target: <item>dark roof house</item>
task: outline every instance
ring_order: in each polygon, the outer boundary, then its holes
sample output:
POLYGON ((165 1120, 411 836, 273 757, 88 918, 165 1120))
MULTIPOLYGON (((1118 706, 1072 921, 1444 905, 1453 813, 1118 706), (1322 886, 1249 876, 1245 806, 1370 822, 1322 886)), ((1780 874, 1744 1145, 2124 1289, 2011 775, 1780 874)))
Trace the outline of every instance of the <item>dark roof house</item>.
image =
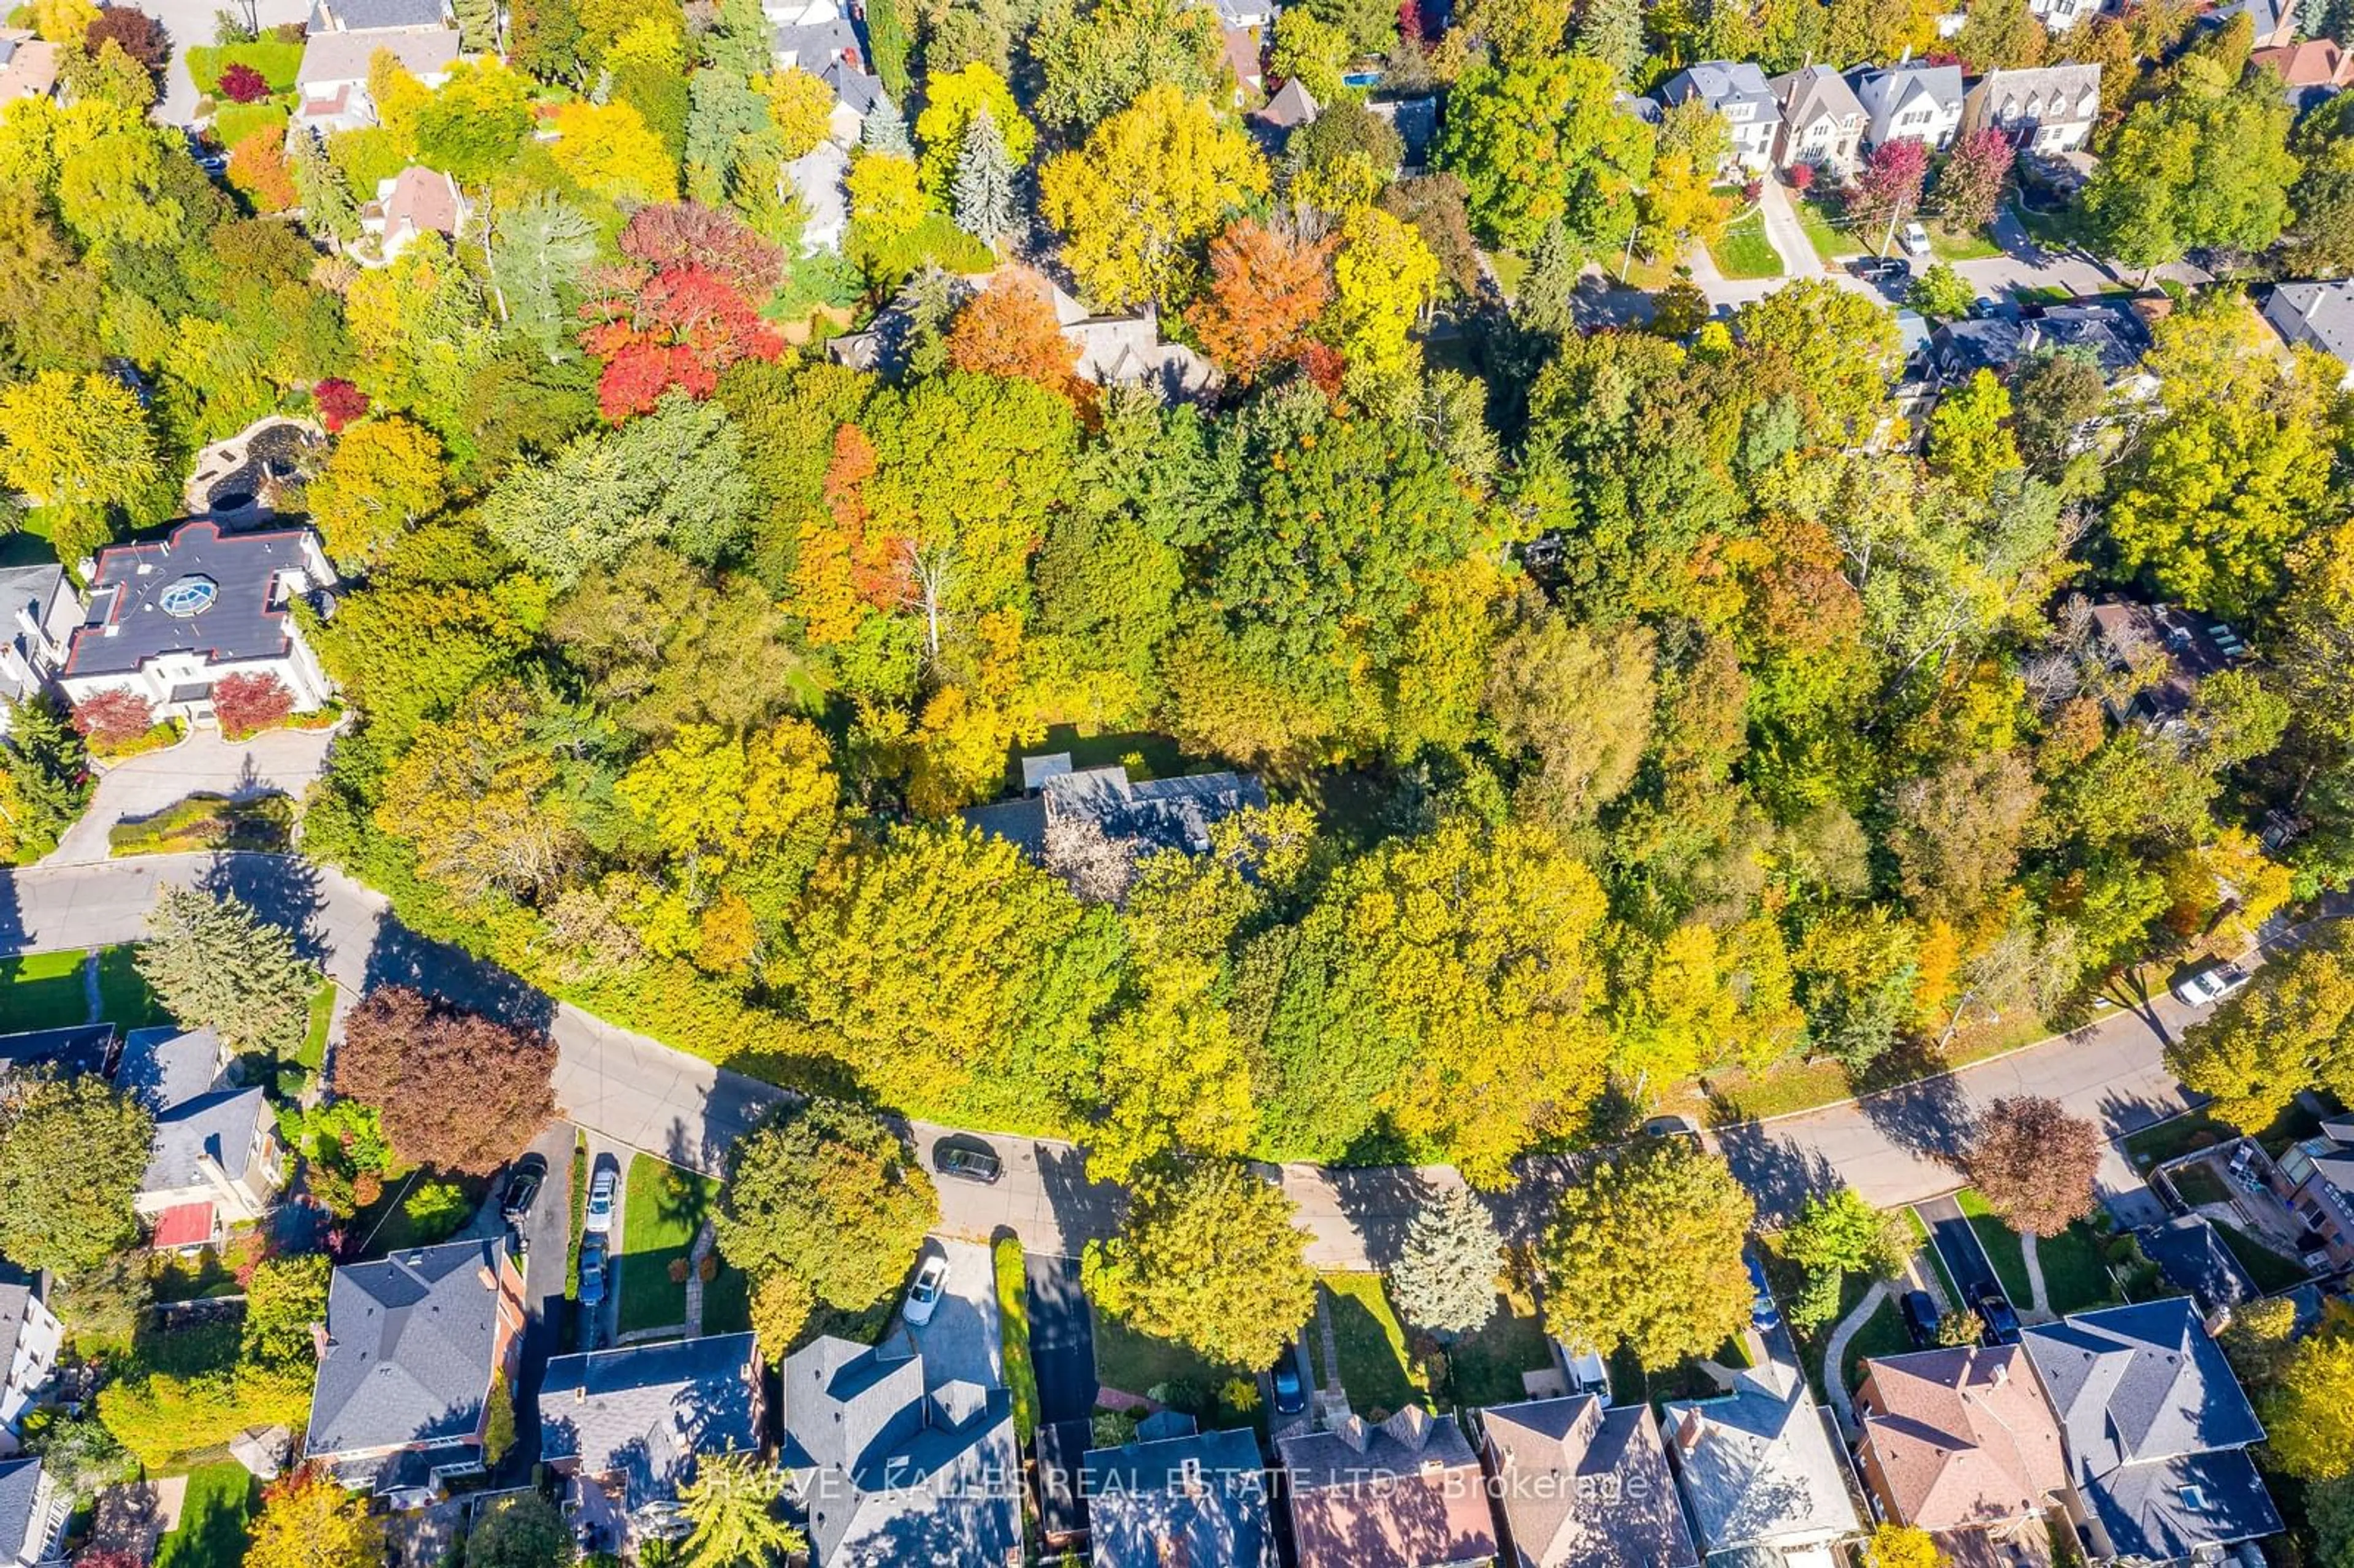
POLYGON ((2077 1315, 2024 1330, 2022 1342, 2063 1433, 2073 1487, 2099 1555, 2166 1563, 2280 1531, 2283 1523, 2245 1448, 2264 1438, 2263 1427, 2193 1303, 2179 1297, 2077 1315))
POLYGON ((454 16, 444 0, 313 0, 305 30, 310 33, 392 30, 429 31, 454 26, 454 16))
MULTIPOLYGON (((1278 1559, 1265 1474, 1255 1433, 1246 1429, 1174 1435, 1087 1453, 1083 1482, 1090 1513, 1093 1568, 1276 1568, 1278 1559)), ((1182 1428, 1192 1424, 1180 1416, 1163 1425, 1182 1428)))
POLYGON ((74 1499, 48 1477, 39 1458, 27 1457, 0 1462, 0 1568, 31 1568, 65 1560, 60 1549, 74 1499))
POLYGON ((811 1542, 811 1562, 819 1568, 1011 1568, 1022 1559, 1019 1459, 1008 1393, 966 1382, 948 1382, 927 1391, 923 1357, 904 1328, 875 1347, 824 1336, 786 1360, 781 1373, 783 1439, 779 1459, 811 1542))
POLYGON ((1242 810, 1266 806, 1265 789, 1251 776, 1226 771, 1131 782, 1123 766, 1073 769, 1068 753, 1023 758, 1023 797, 970 809, 961 813, 970 827, 1016 844, 1034 857, 1044 853, 1049 825, 1067 816, 1090 820, 1108 839, 1138 841, 1144 849, 1179 849, 1196 854, 1208 853, 1210 825, 1242 810))
POLYGON ((1795 1368, 1771 1361, 1734 1375, 1732 1392, 1713 1398, 1667 1403, 1661 1413, 1666 1442, 1702 1550, 1708 1555, 1751 1550, 1785 1552, 1828 1545, 1859 1531, 1841 1459, 1833 1448, 1821 1414, 1795 1368))
POLYGON ((2211 1319, 2256 1298, 2262 1293, 2208 1220, 2196 1213, 2175 1216, 2136 1234, 2143 1250, 2171 1285, 2189 1293, 2211 1319))
POLYGON ((1283 1437, 1277 1444, 1287 1481, 1286 1494, 1299 1568, 1462 1568, 1490 1563, 1497 1547, 1478 1459, 1457 1423, 1410 1404, 1377 1425, 1352 1414, 1331 1431, 1283 1437))
POLYGON ((2110 665, 2122 673, 2150 658, 2161 659, 2164 666, 2155 680, 2122 704, 2112 704, 2111 717, 2119 724, 2136 720, 2164 731, 2187 722, 2202 682, 2250 657, 2250 648, 2229 625, 2172 606, 2110 599, 2091 607, 2092 624, 2110 665))
POLYGON ((761 1446, 763 1373, 754 1334, 738 1332, 557 1357, 549 1361, 538 1401, 542 1460, 557 1472, 600 1488, 603 1501, 627 1520, 634 1534, 675 1534, 678 1488, 693 1478, 701 1456, 756 1452, 761 1446))
POLYGON ((96 1023, 0 1035, 0 1074, 32 1068, 53 1068, 66 1075, 109 1075, 115 1066, 117 1054, 115 1032, 111 1023, 96 1023))
POLYGON ((1505 1530, 1506 1562, 1513 1568, 1697 1568, 1699 1559, 1677 1495, 1656 1419, 1648 1403, 1606 1408, 1597 1394, 1587 1394, 1488 1408, 1479 1416, 1483 1443, 1505 1530))
POLYGON ((445 1476, 478 1471, 490 1392, 496 1375, 515 1376, 523 1326, 522 1282, 503 1240, 462 1240, 336 1268, 331 1280, 323 1345, 304 1449, 310 1458, 328 1464, 347 1485, 368 1488, 402 1502, 422 1501, 445 1476))

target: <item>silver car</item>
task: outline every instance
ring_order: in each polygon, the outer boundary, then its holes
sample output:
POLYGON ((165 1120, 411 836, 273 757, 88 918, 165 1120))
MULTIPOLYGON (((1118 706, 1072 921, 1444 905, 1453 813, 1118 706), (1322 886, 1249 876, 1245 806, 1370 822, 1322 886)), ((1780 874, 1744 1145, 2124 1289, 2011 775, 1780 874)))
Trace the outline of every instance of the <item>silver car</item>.
POLYGON ((2219 1002, 2246 986, 2253 977, 2241 965, 2225 963, 2207 966, 2184 978, 2172 988, 2174 996, 2186 1006, 2198 1007, 2219 1002))
POLYGON ((943 1292, 948 1260, 936 1255, 926 1259, 908 1294, 903 1313, 904 1321, 910 1326, 923 1326, 928 1322, 943 1292))

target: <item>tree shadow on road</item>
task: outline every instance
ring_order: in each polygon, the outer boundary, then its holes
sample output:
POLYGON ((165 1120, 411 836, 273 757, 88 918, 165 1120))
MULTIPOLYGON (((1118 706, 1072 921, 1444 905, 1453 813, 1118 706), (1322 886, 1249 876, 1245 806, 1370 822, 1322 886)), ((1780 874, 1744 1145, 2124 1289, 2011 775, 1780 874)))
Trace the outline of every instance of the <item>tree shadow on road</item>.
POLYGON ((260 918, 292 931, 297 954, 313 964, 323 964, 327 957, 325 936, 318 923, 325 904, 318 868, 307 859, 296 855, 226 853, 215 855, 198 874, 193 885, 214 897, 234 897, 252 909, 260 918))
POLYGON ((1710 1133, 1737 1179, 1755 1197, 1761 1221, 1785 1221, 1795 1215, 1806 1200, 1835 1190, 1842 1184, 1839 1173, 1820 1153, 1779 1138, 1767 1125, 1751 1121, 1712 1124, 1710 1133))

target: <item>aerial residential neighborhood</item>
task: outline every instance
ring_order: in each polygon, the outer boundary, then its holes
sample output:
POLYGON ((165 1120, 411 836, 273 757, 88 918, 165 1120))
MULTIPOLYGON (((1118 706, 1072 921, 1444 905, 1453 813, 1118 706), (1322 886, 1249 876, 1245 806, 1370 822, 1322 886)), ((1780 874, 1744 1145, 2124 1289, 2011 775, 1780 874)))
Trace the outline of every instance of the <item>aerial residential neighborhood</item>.
POLYGON ((2354 1568, 2354 8, 2338 0, 25 0, 0 19, 0 1568, 2354 1568))

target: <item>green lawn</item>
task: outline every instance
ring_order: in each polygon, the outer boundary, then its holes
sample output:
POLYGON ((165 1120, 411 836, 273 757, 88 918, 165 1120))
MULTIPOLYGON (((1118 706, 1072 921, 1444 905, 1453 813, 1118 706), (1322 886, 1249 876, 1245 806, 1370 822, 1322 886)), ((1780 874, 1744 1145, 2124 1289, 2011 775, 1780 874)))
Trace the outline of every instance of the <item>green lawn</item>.
POLYGON ((489 1193, 490 1177, 463 1174, 441 1179, 429 1171, 411 1171, 396 1180, 387 1180, 379 1201, 360 1211, 350 1223, 350 1234, 363 1238, 362 1254, 372 1258, 447 1238, 447 1231, 439 1236, 420 1229, 406 1205, 408 1195, 432 1180, 451 1180, 461 1189, 467 1215, 472 1216, 489 1193))
POLYGON ((2193 1206, 2230 1202, 2229 1189, 2210 1165, 2202 1162, 2178 1167, 2165 1174, 2185 1202, 2193 1206))
POLYGON ((2022 203, 2013 203, 2011 210, 2031 240, 2041 248, 2064 249, 2077 245, 2079 238, 2075 217, 2072 210, 2051 213, 2037 212, 2022 203))
POLYGON ((311 999, 305 1039, 297 1060, 299 1065, 310 1072, 315 1073, 323 1070, 328 1035, 337 995, 336 987, 331 980, 323 982, 311 999))
POLYGON ((1827 263, 1833 263, 1862 253, 1866 247, 1834 221, 1828 207, 1823 201, 1811 196, 1792 201, 1799 222, 1820 259, 1827 263))
POLYGON ((2105 1262, 2103 1240, 2091 1226, 2080 1221, 2058 1236, 2039 1242, 2039 1259, 2046 1285, 2051 1310, 2064 1315, 2117 1303, 2119 1298, 2105 1262))
POLYGON ((1328 1293, 1341 1362, 1339 1377, 1354 1410, 1370 1420, 1385 1417, 1425 1395, 1410 1371, 1404 1330, 1384 1294, 1380 1275, 1373 1273, 1334 1273, 1321 1277, 1328 1293))
POLYGON ((1026 1446, 1035 1431, 1038 1394, 1031 1353, 1025 1272, 1022 1248, 1017 1237, 1002 1234, 992 1245, 994 1286, 1000 1316, 1002 1357, 1006 1384, 1010 1391, 1018 1439, 1026 1446))
POLYGON ((1936 259, 1948 262, 1955 262, 1986 259, 2002 254, 2001 249, 1983 231, 1950 233, 1934 223, 1928 227, 1933 252, 1936 259))
POLYGON ((1495 1311, 1484 1326, 1447 1348, 1451 1396, 1458 1405, 1475 1407, 1518 1402, 1527 1397, 1522 1373, 1552 1367, 1551 1347, 1535 1312, 1517 1310, 1511 1298, 1500 1296, 1495 1311))
MULTIPOLYGON (((2140 1129, 2123 1139, 2122 1146, 2137 1171, 2143 1172, 2180 1156, 2221 1144, 2245 1131, 2216 1118, 2201 1107, 2140 1129)), ((2269 1125, 2254 1133, 2260 1144, 2275 1158, 2299 1139, 2313 1136, 2318 1129, 2318 1117, 2294 1102, 2269 1125)))
MULTIPOLYGON (((1875 1279, 1858 1271, 1843 1274, 1837 1312, 1829 1319, 1812 1330, 1801 1330, 1794 1321, 1789 1324, 1805 1372, 1819 1398, 1827 1393, 1825 1363, 1829 1340, 1839 1324, 1846 1319, 1861 1304, 1875 1279)), ((1775 1287, 1778 1300, 1786 1305, 1797 1299, 1800 1278, 1797 1271, 1776 1257, 1768 1257, 1769 1282, 1775 1287)))
POLYGON ((1709 249, 1721 272, 1730 280, 1777 278, 1785 272, 1782 260, 1767 236, 1762 211, 1751 211, 1734 221, 1709 249))
POLYGON ((247 1522, 253 1510, 256 1489, 252 1476, 239 1462, 207 1465, 189 1473, 180 1524, 159 1542, 154 1568, 239 1568, 247 1551, 247 1522))
POLYGON ((103 1016, 122 1030, 169 1024, 175 1022, 154 994, 134 965, 135 946, 125 944, 103 949, 100 954, 99 982, 103 1016))
POLYGON ((634 1155, 627 1171, 619 1271, 620 1326, 621 1333, 681 1324, 684 1318, 684 1285, 671 1277, 672 1264, 685 1261, 701 1224, 716 1208, 720 1183, 645 1154, 634 1155))
POLYGON ((1844 1387, 1851 1391, 1860 1380, 1859 1364, 1864 1359, 1892 1356, 1906 1352, 1914 1347, 1904 1327, 1898 1298, 1892 1292, 1858 1330, 1844 1350, 1840 1371, 1844 1387))
POLYGON ((89 1009, 81 974, 84 954, 78 949, 0 959, 0 1013, 5 1013, 8 1033, 68 1027, 87 1022, 89 1009))
POLYGON ((2261 1292, 2268 1295, 2286 1290, 2305 1282, 2309 1277, 2307 1271, 2295 1259, 2284 1255, 2232 1224, 2224 1221, 2215 1225, 2221 1240, 2249 1275, 2261 1292))
POLYGON ((252 104, 222 103, 216 110, 211 128, 212 135, 225 153, 233 150, 239 143, 261 131, 283 132, 290 121, 289 111, 284 102, 277 100, 267 100, 252 104))
POLYGON ((1990 1211, 1982 1197, 1967 1188, 1956 1195, 1957 1202, 1968 1219, 1972 1229, 1992 1265, 2006 1295, 2016 1304, 2022 1305, 2031 1300, 2031 1289, 2020 1237, 1990 1211))
POLYGON ((1498 250, 1487 253, 1489 263, 1496 277, 1500 291, 1508 302, 1514 300, 1529 269, 1529 260, 1516 252, 1498 250))
MULTIPOLYGON (((1094 1312, 1094 1342, 1100 1385, 1139 1396, 1150 1397, 1153 1389, 1172 1384, 1187 1384, 1191 1392, 1184 1403, 1189 1409, 1205 1408, 1213 1400, 1218 1384, 1241 1369, 1217 1367, 1188 1349, 1142 1334, 1098 1309, 1094 1312)), ((1316 1335, 1308 1335, 1312 1348, 1316 1335)))

